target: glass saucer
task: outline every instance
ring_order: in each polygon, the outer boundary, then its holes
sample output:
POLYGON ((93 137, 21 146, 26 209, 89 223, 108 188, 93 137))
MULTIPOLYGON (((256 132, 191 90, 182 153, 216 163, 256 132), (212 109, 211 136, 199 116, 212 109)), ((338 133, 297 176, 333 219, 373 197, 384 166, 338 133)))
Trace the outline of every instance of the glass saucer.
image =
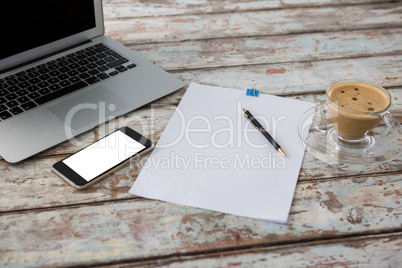
POLYGON ((402 152, 402 128, 400 123, 388 113, 384 117, 381 123, 375 128, 368 132, 366 136, 359 145, 348 145, 339 139, 335 128, 328 114, 327 105, 318 105, 306 111, 301 117, 298 122, 298 133, 308 151, 309 151, 319 159, 327 163, 332 164, 347 163, 358 164, 379 163, 389 161, 398 157, 402 152))

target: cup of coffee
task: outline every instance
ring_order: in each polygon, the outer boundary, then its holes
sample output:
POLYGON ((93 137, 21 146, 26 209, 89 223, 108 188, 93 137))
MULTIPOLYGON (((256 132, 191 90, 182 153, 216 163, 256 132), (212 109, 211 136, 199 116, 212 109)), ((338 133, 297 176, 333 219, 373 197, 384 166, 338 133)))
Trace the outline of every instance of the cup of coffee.
POLYGON ((326 99, 329 115, 334 125, 340 140, 349 144, 359 144, 363 142, 367 136, 367 132, 375 128, 382 120, 391 104, 391 99, 390 95, 384 88, 372 83, 360 81, 347 80, 344 80, 333 83, 326 91, 326 99))

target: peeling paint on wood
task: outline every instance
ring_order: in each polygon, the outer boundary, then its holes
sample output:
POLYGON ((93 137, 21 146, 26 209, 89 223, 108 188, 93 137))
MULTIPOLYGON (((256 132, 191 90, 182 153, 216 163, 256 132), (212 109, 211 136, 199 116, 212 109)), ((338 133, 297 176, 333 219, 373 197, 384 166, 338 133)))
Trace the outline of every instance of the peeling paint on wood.
MULTIPOLYGON (((51 266, 129 266, 138 265, 149 266, 170 265, 175 267, 280 266, 347 266, 401 267, 402 158, 376 165, 330 165, 317 160, 308 151, 304 159, 291 210, 288 224, 281 225, 136 197, 127 193, 139 172, 142 163, 133 163, 85 191, 78 191, 69 186, 50 171, 52 164, 121 126, 127 125, 157 141, 186 90, 176 92, 81 135, 72 143, 66 142, 16 165, 11 165, 0 159, 0 265, 8 267, 51 266)), ((388 87, 393 99, 392 114, 402 122, 401 6, 399 1, 351 0, 289 0, 283 1, 187 0, 150 1, 104 0, 106 33, 117 39, 182 80, 187 86, 192 82, 232 88, 245 89, 258 82, 260 92, 319 103, 324 101, 324 90, 333 81, 348 78, 368 80, 388 87)))
POLYGON ((372 234, 384 229, 400 229, 402 212, 401 198, 396 191, 402 191, 402 179, 400 175, 370 177, 364 182, 356 183, 346 178, 330 181, 301 183, 297 185, 288 223, 282 225, 188 207, 180 206, 153 200, 116 202, 86 206, 56 209, 0 215, 0 237, 2 241, 0 245, 0 262, 4 264, 27 265, 24 260, 39 266, 66 265, 78 265, 90 259, 95 259, 102 262, 115 261, 144 256, 166 255, 184 252, 188 253, 212 249, 216 250, 240 246, 252 245, 255 243, 268 245, 298 240, 310 240, 317 237, 326 238, 356 234, 372 234), (389 208, 394 208, 390 213, 389 208))
POLYGON ((243 65, 264 64, 299 61, 308 61, 363 56, 372 56, 390 53, 400 53, 402 49, 400 38, 402 29, 382 29, 380 30, 352 31, 308 34, 274 37, 258 37, 238 38, 192 41, 146 45, 132 45, 130 48, 157 65, 167 70, 190 69, 197 68, 234 66, 243 65))
POLYGON ((148 18, 139 18, 109 21, 105 22, 105 28, 106 34, 125 44, 172 42, 218 38, 225 38, 272 35, 277 35, 324 31, 337 31, 347 29, 365 29, 386 27, 392 24, 396 26, 402 26, 399 13, 402 8, 398 3, 387 3, 383 4, 362 5, 357 8, 353 6, 293 9, 286 10, 242 12, 172 16, 160 16, 148 18))

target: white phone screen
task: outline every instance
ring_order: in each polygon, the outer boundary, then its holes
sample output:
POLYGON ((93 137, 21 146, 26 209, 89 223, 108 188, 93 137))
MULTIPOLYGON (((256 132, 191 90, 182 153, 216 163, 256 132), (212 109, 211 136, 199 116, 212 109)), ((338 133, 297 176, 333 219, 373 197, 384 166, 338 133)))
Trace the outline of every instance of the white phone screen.
POLYGON ((121 131, 119 130, 103 138, 91 145, 71 156, 62 161, 65 164, 73 170, 85 180, 90 181, 110 169, 134 155, 146 147, 121 131))

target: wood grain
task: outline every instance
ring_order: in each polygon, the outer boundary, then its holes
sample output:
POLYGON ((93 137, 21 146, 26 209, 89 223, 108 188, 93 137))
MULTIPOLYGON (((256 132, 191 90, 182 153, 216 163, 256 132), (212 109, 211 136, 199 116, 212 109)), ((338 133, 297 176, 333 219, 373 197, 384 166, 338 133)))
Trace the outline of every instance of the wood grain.
POLYGON ((357 8, 353 6, 293 9, 286 10, 242 12, 210 14, 189 15, 165 17, 161 16, 146 18, 115 20, 105 22, 106 35, 113 37, 124 44, 157 43, 176 42, 188 40, 196 40, 222 38, 266 36, 331 31, 372 29, 390 27, 402 27, 400 11, 402 7, 399 3, 385 3, 383 4, 375 4, 361 5, 357 8))
POLYGON ((345 31, 325 33, 301 34, 270 37, 254 37, 201 40, 145 45, 130 45, 131 49, 165 70, 196 69, 203 68, 262 64, 281 63, 300 61, 312 61, 345 58, 370 57, 391 54, 397 54, 402 52, 402 44, 400 40, 402 29, 384 29, 360 31, 345 31))
MULTIPOLYGON (((277 224, 137 197, 127 193, 145 162, 135 162, 85 191, 78 191, 69 186, 50 171, 52 164, 100 138, 121 126, 130 126, 157 142, 186 90, 180 90, 163 98, 78 136, 74 141, 62 143, 19 164, 11 165, 0 158, 0 266, 11 267, 101 266, 116 267, 146 266, 201 267, 209 266, 218 267, 238 266, 279 267, 285 266, 398 267, 402 266, 402 205, 402 158, 375 165, 331 165, 316 159, 308 151, 305 155, 287 224, 277 224)), ((402 1, 354 0, 275 0, 271 1, 251 0, 173 0, 165 1, 103 0, 106 34, 113 37, 183 81, 187 87, 192 82, 232 88, 245 89, 258 82, 257 87, 261 92, 323 104, 324 91, 331 82, 342 79, 359 79, 375 82, 387 88, 393 97, 392 115, 402 122, 402 53, 402 1)))
POLYGON ((250 11, 279 9, 290 8, 313 7, 360 4, 375 3, 379 0, 322 0, 318 1, 298 0, 291 0, 283 1, 277 0, 263 1, 259 0, 255 1, 217 0, 193 0, 179 1, 181 0, 159 1, 155 0, 151 1, 112 0, 111 0, 103 0, 103 6, 106 20, 121 19, 140 17, 165 16, 191 14, 219 13, 226 12, 250 11))
POLYGON ((400 222, 401 208, 402 177, 398 174, 385 176, 348 178, 301 183, 297 185, 288 224, 282 225, 193 208, 174 205, 169 203, 150 200, 137 200, 101 203, 88 206, 69 207, 0 215, 0 263, 27 266, 34 264, 38 266, 67 265, 76 265, 88 262, 94 264, 113 261, 130 260, 137 258, 163 256, 174 254, 204 252, 261 245, 267 246, 300 241, 338 237, 344 235, 373 234, 386 230, 402 231, 400 222))
POLYGON ((313 242, 293 244, 281 246, 267 247, 248 249, 206 254, 198 254, 191 258, 179 256, 133 263, 122 264, 107 266, 110 267, 130 267, 134 266, 149 267, 159 266, 168 267, 356 267, 401 267, 402 263, 402 233, 393 233, 391 234, 327 240, 325 244, 319 244, 323 242, 313 242))

